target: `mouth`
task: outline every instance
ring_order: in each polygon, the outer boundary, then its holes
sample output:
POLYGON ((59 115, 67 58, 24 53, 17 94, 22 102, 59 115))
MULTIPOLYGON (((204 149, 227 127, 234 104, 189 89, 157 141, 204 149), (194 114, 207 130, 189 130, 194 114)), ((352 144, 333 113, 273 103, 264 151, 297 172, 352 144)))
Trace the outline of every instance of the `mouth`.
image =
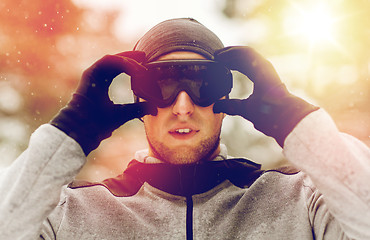
POLYGON ((188 128, 184 128, 180 129, 176 129, 175 132, 181 134, 187 134, 193 131, 192 129, 188 128))
POLYGON ((200 130, 191 129, 193 128, 184 127, 182 128, 175 128, 169 131, 170 135, 177 139, 178 139, 184 140, 192 137, 200 130))

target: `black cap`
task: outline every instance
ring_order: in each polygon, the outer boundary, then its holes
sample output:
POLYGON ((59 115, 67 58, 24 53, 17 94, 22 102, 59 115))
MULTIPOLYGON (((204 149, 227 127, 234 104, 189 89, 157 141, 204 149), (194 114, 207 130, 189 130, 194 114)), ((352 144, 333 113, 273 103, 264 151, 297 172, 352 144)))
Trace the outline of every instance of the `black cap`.
POLYGON ((212 60, 214 57, 214 52, 218 49, 224 48, 224 46, 220 39, 211 31, 203 25, 194 19, 190 18, 177 18, 164 21, 158 24, 148 31, 135 45, 134 50, 142 51, 146 53, 147 62, 155 61, 159 56, 175 51, 191 51, 200 54, 206 58, 212 60))

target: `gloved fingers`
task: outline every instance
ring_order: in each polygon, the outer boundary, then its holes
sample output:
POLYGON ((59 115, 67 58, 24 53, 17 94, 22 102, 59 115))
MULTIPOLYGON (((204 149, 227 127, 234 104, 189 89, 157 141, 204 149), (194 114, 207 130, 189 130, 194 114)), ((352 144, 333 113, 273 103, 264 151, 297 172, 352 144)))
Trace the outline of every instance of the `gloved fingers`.
POLYGON ((132 75, 136 72, 146 70, 148 69, 143 65, 142 64, 146 62, 146 57, 145 52, 141 51, 125 51, 127 52, 122 52, 114 55, 124 58, 127 62, 127 66, 128 66, 125 73, 126 73, 131 76, 132 75))
POLYGON ((135 60, 131 58, 115 55, 106 55, 95 63, 83 73, 82 78, 77 89, 77 92, 93 100, 97 100, 103 96, 107 97, 109 87, 115 77, 120 74, 123 73, 131 74, 136 71, 141 71, 147 69, 135 60))
POLYGON ((126 122, 135 118, 140 118, 146 115, 154 115, 154 117, 157 113, 157 107, 154 105, 147 102, 136 102, 138 103, 122 104, 118 104, 114 105, 114 116, 111 116, 111 118, 115 119, 113 120, 122 124, 126 122))
POLYGON ((115 54, 116 55, 122 57, 133 59, 137 62, 140 63, 144 63, 146 60, 146 56, 145 52, 141 51, 126 51, 124 52, 123 52, 115 54))
POLYGON ((213 107, 213 112, 216 113, 225 113, 229 115, 237 115, 242 116, 245 111, 244 108, 244 104, 245 100, 237 99, 224 99, 216 101, 213 107))
POLYGON ((130 76, 138 72, 147 70, 147 69, 142 63, 135 60, 136 59, 129 58, 125 58, 125 65, 126 67, 124 73, 128 74, 130 76))
POLYGON ((158 112, 157 106, 151 103, 147 102, 139 102, 135 103, 129 104, 129 106, 135 106, 136 108, 136 113, 135 117, 138 118, 140 118, 146 115, 149 115, 156 116, 158 112))
POLYGON ((102 58, 96 62, 89 68, 84 72, 83 78, 86 77, 93 78, 89 80, 94 80, 97 82, 106 82, 110 83, 115 77, 121 73, 129 73, 135 71, 143 70, 147 69, 135 60, 131 58, 115 55, 107 55, 102 58))
POLYGON ((215 52, 215 60, 221 62, 231 70, 236 70, 242 73, 248 77, 255 85, 254 90, 262 93, 267 90, 272 86, 279 85, 281 81, 275 69, 271 63, 256 51, 252 48, 247 46, 233 46, 220 49, 215 52))
POLYGON ((256 54, 255 50, 247 46, 229 46, 231 47, 227 47, 220 49, 216 50, 214 54, 215 58, 215 60, 224 63, 229 69, 238 71, 244 74, 250 73, 254 72, 250 70, 247 68, 251 68, 253 66, 253 62, 256 61, 256 54))

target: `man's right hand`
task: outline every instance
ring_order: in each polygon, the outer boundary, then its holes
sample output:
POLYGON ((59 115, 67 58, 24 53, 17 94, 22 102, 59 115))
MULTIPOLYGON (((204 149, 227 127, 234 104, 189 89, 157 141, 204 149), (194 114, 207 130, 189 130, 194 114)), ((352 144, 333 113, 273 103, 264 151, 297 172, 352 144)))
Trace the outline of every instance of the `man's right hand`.
POLYGON ((62 109, 54 119, 50 123, 66 133, 74 139, 80 144, 86 155, 98 147, 101 141, 111 136, 113 131, 128 121, 136 118, 140 118, 148 114, 156 115, 157 108, 146 102, 133 103, 129 104, 115 104, 109 99, 108 91, 113 79, 118 75, 125 72, 129 75, 144 68, 141 64, 145 58, 145 53, 138 51, 130 51, 114 55, 107 55, 99 60, 84 72, 78 87, 71 100, 66 107, 62 109))

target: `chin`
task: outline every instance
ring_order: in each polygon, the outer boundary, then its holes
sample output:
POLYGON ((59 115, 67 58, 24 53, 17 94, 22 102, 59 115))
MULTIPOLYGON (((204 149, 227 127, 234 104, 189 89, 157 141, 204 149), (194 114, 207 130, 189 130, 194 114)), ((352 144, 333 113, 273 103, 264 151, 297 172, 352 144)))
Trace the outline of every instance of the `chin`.
POLYGON ((190 164, 195 163, 201 161, 203 157, 199 155, 196 148, 188 147, 180 147, 170 154, 173 156, 169 156, 166 160, 168 160, 169 163, 174 164, 190 164))
MULTIPOLYGON (((172 164, 191 164, 203 161, 208 161, 213 159, 219 152, 218 144, 213 146, 214 147, 203 148, 198 146, 202 146, 202 144, 201 144, 194 147, 185 146, 181 147, 177 147, 174 151, 167 152, 166 160, 165 161, 172 164)), ((219 143, 218 140, 217 143, 219 143)))
POLYGON ((159 141, 151 141, 148 137, 150 149, 150 153, 156 158, 168 163, 173 164, 191 164, 196 163, 202 161, 206 161, 210 160, 214 157, 219 153, 219 146, 220 140, 219 135, 214 135, 213 137, 205 139, 197 144, 185 145, 166 145, 159 141))

